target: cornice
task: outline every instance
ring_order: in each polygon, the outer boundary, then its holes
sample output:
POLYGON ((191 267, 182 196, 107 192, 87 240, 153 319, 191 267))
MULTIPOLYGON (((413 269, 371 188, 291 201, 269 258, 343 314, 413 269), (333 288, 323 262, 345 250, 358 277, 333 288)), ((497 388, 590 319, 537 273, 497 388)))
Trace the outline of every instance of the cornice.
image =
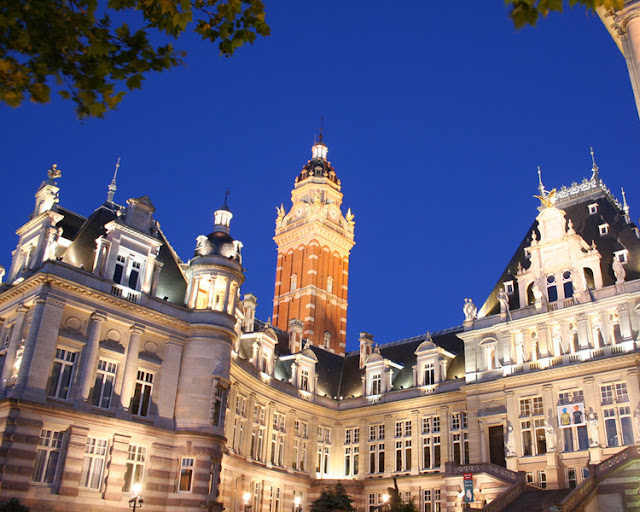
POLYGON ((51 217, 55 221, 54 225, 65 217, 61 214, 50 210, 48 210, 41 213, 26 223, 17 230, 16 231, 17 236, 21 236, 39 224, 47 217, 51 217))
POLYGON ((338 227, 333 229, 316 221, 311 221, 294 226, 289 229, 278 229, 274 238, 279 250, 283 250, 291 245, 296 246, 300 244, 306 239, 318 237, 342 250, 347 254, 355 243, 353 239, 353 234, 349 233, 338 227))

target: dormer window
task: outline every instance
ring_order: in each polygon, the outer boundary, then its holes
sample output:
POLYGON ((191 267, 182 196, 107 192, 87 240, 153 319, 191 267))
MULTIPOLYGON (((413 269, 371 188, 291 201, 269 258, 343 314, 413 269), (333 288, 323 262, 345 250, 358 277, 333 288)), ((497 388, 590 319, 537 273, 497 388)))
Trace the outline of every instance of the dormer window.
POLYGON ((300 389, 304 391, 310 391, 309 382, 309 371, 305 369, 302 369, 301 372, 300 385, 300 389))
POLYGON ((628 260, 628 250, 624 249, 624 250, 614 252, 614 258, 618 260, 620 262, 624 264, 626 264, 628 260))
POLYGON ((376 394, 380 394, 382 391, 382 382, 381 375, 380 373, 376 373, 371 376, 371 394, 376 395, 376 394))
POLYGON ((118 254, 116 260, 113 278, 114 283, 129 287, 134 290, 138 290, 139 286, 140 276, 142 266, 140 261, 136 259, 133 255, 126 256, 122 254, 118 254))
POLYGON ((423 385, 434 385, 436 382, 435 370, 435 366, 434 362, 425 363, 423 370, 424 372, 424 380, 423 385))
POLYGON ((597 203, 593 203, 588 205, 588 210, 590 215, 594 215, 594 214, 598 213, 598 205, 597 203))
POLYGON ((512 281, 507 281, 509 282, 504 282, 504 289, 507 294, 512 294, 514 291, 514 282, 512 281))
POLYGON ((602 224, 598 226, 600 236, 604 236, 608 234, 609 232, 609 225, 607 224, 602 224))

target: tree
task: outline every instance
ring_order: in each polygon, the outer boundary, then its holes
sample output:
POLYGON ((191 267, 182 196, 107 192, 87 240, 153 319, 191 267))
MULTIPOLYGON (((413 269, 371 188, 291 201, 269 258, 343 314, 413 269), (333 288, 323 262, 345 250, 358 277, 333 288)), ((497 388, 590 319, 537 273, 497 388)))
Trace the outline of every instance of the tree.
POLYGON ((343 485, 338 482, 334 489, 326 488, 322 491, 320 497, 312 503, 310 512, 332 512, 337 511, 352 512, 356 512, 351 496, 347 494, 343 485))
POLYGON ((0 504, 0 512, 29 512, 29 507, 22 505, 17 498, 11 498, 8 502, 0 504))
MULTIPOLYGON (((509 9, 509 15, 517 29, 529 25, 534 26, 540 17, 545 17, 552 11, 563 12, 563 0, 504 0, 509 9)), ((569 0, 569 6, 581 5, 594 12, 599 6, 607 10, 613 9, 620 10, 624 5, 624 0, 569 0)))
POLYGON ((81 118, 89 116, 102 117, 108 110, 116 108, 126 92, 140 88, 146 74, 169 69, 181 63, 186 52, 174 49, 172 43, 190 28, 204 39, 217 44, 222 55, 230 56, 244 43, 253 43, 257 36, 267 36, 271 32, 265 21, 263 0, 109 0, 99 5, 98 0, 12 0, 3 2, 0 8, 0 100, 15 108, 28 99, 37 103, 50 101, 51 87, 55 82, 60 95, 75 102, 77 115, 81 118))

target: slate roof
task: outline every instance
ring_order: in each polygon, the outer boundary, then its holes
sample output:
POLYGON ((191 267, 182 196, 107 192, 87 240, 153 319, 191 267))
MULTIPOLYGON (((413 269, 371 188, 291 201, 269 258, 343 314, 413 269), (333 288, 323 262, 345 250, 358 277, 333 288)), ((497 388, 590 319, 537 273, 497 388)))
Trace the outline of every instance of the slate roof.
MULTIPOLYGON (((594 242, 598 251, 602 257, 600 263, 604 286, 615 285, 615 277, 612 269, 613 253, 627 248, 630 264, 625 265, 626 281, 640 279, 640 240, 636 234, 636 225, 631 222, 627 223, 624 211, 601 181, 593 178, 582 182, 581 186, 587 190, 556 200, 555 206, 565 211, 567 221, 571 220, 575 231, 590 245, 594 242), (609 224, 609 234, 602 236, 598 233, 601 224, 609 224), (598 211, 595 215, 589 213, 588 205, 598 203, 598 211)), ((505 281, 515 280, 519 263, 526 269, 531 264, 525 256, 524 248, 531 245, 531 234, 534 230, 539 240, 540 236, 537 220, 534 221, 479 312, 480 316, 489 316, 499 313, 499 304, 497 300, 498 291, 502 288, 505 281)), ((518 294, 514 293, 510 300, 510 309, 520 309, 518 294)), ((580 185, 574 184, 571 188, 580 188, 580 185)), ((563 186, 563 191, 571 190, 563 186)))

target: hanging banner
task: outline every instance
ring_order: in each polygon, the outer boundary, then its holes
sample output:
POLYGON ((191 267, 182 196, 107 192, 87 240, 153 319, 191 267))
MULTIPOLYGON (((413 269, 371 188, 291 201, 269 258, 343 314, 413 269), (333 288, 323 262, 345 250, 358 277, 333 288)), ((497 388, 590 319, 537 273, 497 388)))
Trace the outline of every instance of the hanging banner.
POLYGON ((473 473, 463 473, 464 491, 464 503, 471 503, 474 501, 473 482, 473 473))
POLYGON ((557 407, 558 423, 560 428, 569 428, 575 426, 582 426, 586 425, 586 419, 584 407, 584 403, 577 403, 573 404, 562 405, 557 407))

